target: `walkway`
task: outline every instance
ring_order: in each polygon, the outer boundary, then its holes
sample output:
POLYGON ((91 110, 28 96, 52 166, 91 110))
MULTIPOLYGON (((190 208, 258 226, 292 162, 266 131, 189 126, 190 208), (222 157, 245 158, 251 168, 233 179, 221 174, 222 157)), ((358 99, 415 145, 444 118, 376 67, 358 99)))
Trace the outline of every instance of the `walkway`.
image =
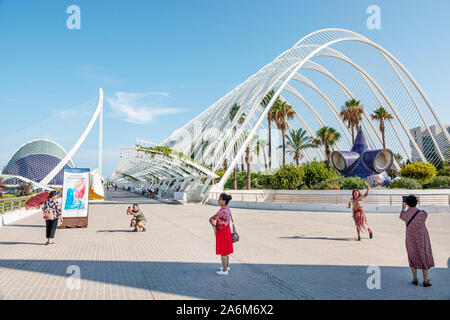
POLYGON ((241 239, 235 246, 236 253, 231 257, 231 273, 227 278, 214 275, 220 260, 216 255, 213 233, 207 219, 218 209, 212 206, 192 205, 170 205, 122 191, 109 191, 106 202, 91 204, 88 229, 57 230, 55 246, 44 246, 44 227, 42 217, 37 214, 0 229, 0 299, 253 299, 450 299, 450 271, 448 267, 450 252, 450 214, 433 214, 429 216, 428 226, 431 235, 436 266, 429 274, 434 286, 430 288, 416 287, 410 284, 411 278, 404 247, 404 226, 396 214, 369 214, 368 219, 376 234, 371 241, 365 236, 362 242, 355 241, 355 231, 350 213, 287 212, 232 209, 241 239), (146 233, 132 233, 129 224, 130 217, 125 214, 126 207, 133 202, 140 203, 151 225, 146 233), (368 290, 366 283, 368 266, 381 266, 381 289, 368 290), (80 271, 81 280, 77 284, 72 273, 80 271))

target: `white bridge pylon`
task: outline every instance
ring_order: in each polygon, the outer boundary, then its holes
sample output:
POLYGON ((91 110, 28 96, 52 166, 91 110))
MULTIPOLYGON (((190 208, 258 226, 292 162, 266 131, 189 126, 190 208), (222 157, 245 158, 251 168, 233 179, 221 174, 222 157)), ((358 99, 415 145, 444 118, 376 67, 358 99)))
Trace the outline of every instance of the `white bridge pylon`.
POLYGON ((99 92, 98 104, 95 111, 87 126, 83 132, 74 145, 66 155, 49 173, 46 177, 38 183, 42 185, 47 185, 64 167, 78 150, 90 132, 97 118, 99 118, 99 158, 98 160, 99 172, 101 176, 102 164, 102 141, 103 137, 102 133, 103 127, 103 91, 100 87, 99 92))
MULTIPOLYGON (((378 44, 359 34, 346 29, 330 28, 314 32, 306 36, 276 58, 167 138, 160 145, 169 147, 173 150, 191 156, 214 172, 223 167, 225 171, 216 187, 222 189, 235 168, 243 163, 247 147, 252 145, 261 132, 268 132, 267 115, 277 98, 285 100, 294 108, 297 118, 288 123, 293 129, 304 128, 313 138, 319 129, 325 125, 340 130, 342 138, 335 146, 335 150, 351 150, 351 132, 339 113, 346 100, 354 98, 361 102, 364 112, 361 123, 372 147, 382 148, 382 139, 377 122, 371 118, 372 112, 382 106, 394 117, 386 122, 385 140, 387 148, 402 156, 404 160, 420 160, 436 164, 449 158, 450 140, 449 133, 422 88, 406 68, 395 56, 378 44), (276 92, 266 105, 261 103, 271 89, 276 92), (240 109, 231 112, 237 104, 240 109)), ((162 176, 169 172, 164 166, 153 163, 147 176, 162 176)), ((199 195, 205 198, 215 176, 210 175, 203 181, 199 195)), ((316 159, 324 160, 323 151, 315 150, 316 159)), ((253 164, 252 171, 264 170, 259 162, 253 164)), ((306 150, 304 159, 310 160, 313 153, 306 150)), ((276 154, 278 145, 272 144, 272 156, 276 154)), ((272 127, 272 137, 277 130, 272 127)), ((272 169, 280 164, 275 163, 272 169)), ((128 167, 122 164, 121 169, 128 167)), ((143 165, 142 171, 148 166, 143 165)), ((143 176, 135 171, 138 176, 143 176)))

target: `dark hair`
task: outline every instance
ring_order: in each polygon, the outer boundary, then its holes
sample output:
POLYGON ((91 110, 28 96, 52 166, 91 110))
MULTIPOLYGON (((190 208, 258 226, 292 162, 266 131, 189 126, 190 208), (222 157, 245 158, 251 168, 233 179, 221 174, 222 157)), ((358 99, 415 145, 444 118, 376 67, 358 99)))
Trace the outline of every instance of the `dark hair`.
POLYGON ((412 195, 408 195, 405 200, 406 204, 411 207, 416 207, 416 206, 418 202, 418 200, 416 196, 412 195))
POLYGON ((135 206, 138 207, 140 206, 136 203, 135 204, 134 202, 133 207, 135 206))
POLYGON ((48 198, 49 199, 54 197, 54 196, 59 194, 59 192, 54 190, 53 190, 49 193, 48 198))
POLYGON ((228 195, 224 193, 222 193, 221 195, 220 193, 219 200, 224 200, 226 204, 227 206, 229 202, 232 198, 231 195, 228 195))
POLYGON ((361 191, 360 193, 359 189, 354 189, 352 192, 352 197, 354 200, 354 194, 356 190, 358 193, 358 197, 362 196, 361 195, 361 191))

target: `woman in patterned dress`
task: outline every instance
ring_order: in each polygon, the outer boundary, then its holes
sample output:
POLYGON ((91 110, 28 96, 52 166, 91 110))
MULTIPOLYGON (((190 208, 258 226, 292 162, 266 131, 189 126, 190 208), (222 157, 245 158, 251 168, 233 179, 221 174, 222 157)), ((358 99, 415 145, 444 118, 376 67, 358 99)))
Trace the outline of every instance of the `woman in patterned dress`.
POLYGON ((431 243, 427 228, 425 224, 428 215, 426 211, 417 209, 416 206, 418 202, 417 198, 413 195, 408 195, 402 205, 402 210, 400 214, 400 219, 404 221, 406 225, 406 234, 405 241, 409 264, 413 274, 413 284, 418 286, 417 269, 421 269, 423 276, 423 283, 424 287, 428 287, 432 285, 428 278, 428 270, 432 267, 434 267, 434 261, 431 247, 431 243))
POLYGON ((216 254, 221 255, 221 259, 222 265, 216 273, 217 275, 226 276, 230 270, 229 263, 229 256, 233 251, 233 246, 232 237, 230 229, 231 211, 227 205, 231 199, 231 195, 221 194, 219 198, 218 203, 221 207, 217 213, 209 219, 210 222, 213 227, 216 239, 216 254))
POLYGON ((60 220, 62 223, 63 219, 61 213, 61 206, 57 200, 59 193, 56 191, 51 191, 48 197, 48 199, 44 204, 42 208, 43 213, 46 224, 46 235, 47 241, 45 245, 54 244, 53 240, 58 223, 60 220))
POLYGON ((370 239, 374 238, 373 237, 373 232, 368 225, 366 217, 364 213, 364 206, 363 199, 367 197, 370 189, 369 185, 366 181, 365 183, 367 187, 367 191, 363 197, 361 193, 357 188, 352 191, 352 198, 348 204, 348 208, 353 207, 353 217, 355 224, 359 242, 361 239, 360 234, 362 229, 363 232, 366 228, 369 232, 370 239))

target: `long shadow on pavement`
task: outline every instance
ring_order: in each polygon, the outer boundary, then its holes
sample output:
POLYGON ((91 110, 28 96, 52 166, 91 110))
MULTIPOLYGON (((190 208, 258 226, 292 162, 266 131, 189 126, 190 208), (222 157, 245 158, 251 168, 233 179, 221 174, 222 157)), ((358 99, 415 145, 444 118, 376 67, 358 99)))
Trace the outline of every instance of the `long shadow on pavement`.
MULTIPOLYGON (((409 267, 400 267, 380 266, 381 290, 368 290, 367 283, 372 274, 366 266, 316 265, 252 264, 231 264, 232 269, 228 277, 220 277, 215 274, 218 264, 214 263, 118 261, 68 260, 0 260, 0 268, 35 272, 67 278, 72 275, 66 273, 68 266, 75 265, 81 269, 81 279, 102 283, 118 285, 203 299, 354 299, 450 299, 450 273, 448 268, 433 268, 430 273, 430 278, 433 282, 433 287, 427 288, 412 285, 409 267)), ((21 279, 21 274, 17 273, 17 279, 21 279)))
POLYGON ((283 237, 279 237, 279 239, 298 239, 317 240, 325 240, 342 241, 356 241, 356 239, 352 238, 338 238, 320 237, 316 237, 298 236, 285 236, 283 237))

